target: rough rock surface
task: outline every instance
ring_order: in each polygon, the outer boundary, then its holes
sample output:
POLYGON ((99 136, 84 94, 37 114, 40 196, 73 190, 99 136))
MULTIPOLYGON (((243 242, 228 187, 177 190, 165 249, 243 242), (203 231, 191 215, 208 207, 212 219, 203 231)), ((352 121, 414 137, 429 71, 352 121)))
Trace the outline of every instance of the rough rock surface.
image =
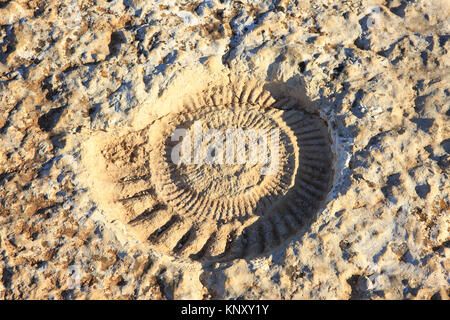
POLYGON ((0 0, 0 299, 212 299, 216 298, 321 299, 447 299, 450 292, 449 183, 450 157, 450 6, 447 0, 301 1, 217 1, 71 0, 59 1, 0 0), (274 250, 256 258, 217 263, 203 263, 162 254, 145 241, 139 241, 96 202, 86 181, 84 150, 90 137, 102 131, 111 135, 141 128, 171 111, 170 106, 186 94, 203 90, 216 83, 248 78, 261 80, 274 95, 283 93, 297 98, 301 105, 319 113, 328 122, 335 159, 335 178, 325 205, 307 229, 274 250))

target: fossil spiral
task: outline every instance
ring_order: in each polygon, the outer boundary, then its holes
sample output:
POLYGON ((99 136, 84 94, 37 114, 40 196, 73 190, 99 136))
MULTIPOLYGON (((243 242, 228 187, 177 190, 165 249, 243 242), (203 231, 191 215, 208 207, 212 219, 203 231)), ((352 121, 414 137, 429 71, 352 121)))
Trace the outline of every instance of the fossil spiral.
POLYGON ((223 261, 259 255, 277 247, 310 223, 316 211, 323 203, 330 189, 333 172, 333 156, 326 122, 318 115, 301 110, 296 103, 288 99, 278 101, 272 98, 270 93, 256 86, 244 85, 237 87, 219 86, 190 97, 179 112, 171 113, 145 128, 114 139, 102 145, 100 155, 114 187, 114 202, 120 209, 119 219, 162 253, 204 261, 223 261), (175 150, 182 160, 174 161, 175 150), (198 141, 196 150, 196 137, 199 133, 203 135, 198 141), (178 129, 181 133, 174 140, 174 134, 178 129), (251 151, 256 152, 256 156, 251 159, 251 151), (213 134, 206 138, 208 132, 213 134))

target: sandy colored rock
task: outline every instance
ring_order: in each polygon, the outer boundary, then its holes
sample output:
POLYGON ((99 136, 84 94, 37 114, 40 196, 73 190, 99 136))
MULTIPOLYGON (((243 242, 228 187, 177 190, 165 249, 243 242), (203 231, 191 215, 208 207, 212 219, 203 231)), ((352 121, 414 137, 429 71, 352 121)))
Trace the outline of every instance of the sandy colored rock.
MULTIPOLYGON (((449 229, 450 101, 449 70, 450 30, 448 1, 280 1, 275 6, 272 1, 209 1, 185 4, 167 0, 163 5, 147 1, 1 1, 0 5, 0 299, 369 299, 449 299, 449 229), (177 169, 186 179, 161 180, 163 173, 153 169, 162 156, 153 150, 162 144, 165 129, 180 121, 174 115, 187 115, 225 126, 234 121, 214 110, 207 115, 206 110, 217 105, 237 111, 230 101, 248 113, 249 105, 262 107, 254 91, 242 90, 242 83, 258 87, 272 102, 256 113, 284 125, 298 115, 313 115, 321 124, 320 135, 330 137, 320 162, 333 169, 329 182, 315 202, 319 204, 301 228, 296 227, 255 254, 238 254, 223 260, 210 258, 224 253, 230 230, 221 233, 215 213, 235 218, 227 203, 212 213, 205 227, 197 228, 201 241, 191 253, 199 252, 215 229, 217 238, 203 260, 172 252, 175 245, 190 242, 189 226, 199 222, 184 216, 208 211, 190 209, 200 202, 176 203, 164 196, 164 183, 182 182, 211 197, 233 198, 256 177, 249 172, 245 179, 220 180, 221 167, 213 173, 208 167, 177 169), (172 233, 164 220, 129 227, 128 222, 153 205, 144 198, 127 207, 117 202, 148 188, 147 181, 154 185, 155 193, 144 195, 164 203, 172 213, 160 219, 177 215, 187 222, 172 233), (208 99, 186 114, 186 99, 198 95, 208 99), (161 179, 123 180, 129 187, 121 187, 121 177, 145 177, 150 167, 151 175, 161 175, 161 179), (231 101, 210 92, 221 85, 229 89, 231 101), (203 181, 188 180, 195 173, 204 175, 203 181), (159 238, 153 243, 146 239, 156 231, 159 238), (290 116, 272 116, 270 109, 290 116)), ((296 177, 306 173, 301 145, 296 149, 292 141, 301 139, 290 126, 293 135, 286 145, 285 159, 298 160, 296 177)), ((253 217, 281 217, 269 206, 253 217)), ((303 187, 312 192, 322 186, 313 177, 303 187)), ((279 233, 283 221, 273 221, 274 229, 279 233)), ((241 240, 253 250, 255 241, 241 240)), ((294 182, 282 192, 297 188, 294 182)), ((245 228, 254 222, 243 218, 245 228)), ((284 194, 280 201, 288 203, 284 194)))

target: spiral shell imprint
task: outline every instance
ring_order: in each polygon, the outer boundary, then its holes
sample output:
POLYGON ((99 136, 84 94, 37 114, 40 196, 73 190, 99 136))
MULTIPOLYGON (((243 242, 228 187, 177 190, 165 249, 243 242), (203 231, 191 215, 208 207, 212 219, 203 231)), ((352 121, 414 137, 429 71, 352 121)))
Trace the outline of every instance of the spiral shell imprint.
POLYGON ((238 258, 253 257, 267 252, 282 244, 290 237, 295 235, 310 223, 318 209, 323 205, 331 186, 333 171, 333 156, 326 122, 317 115, 300 110, 294 101, 287 99, 277 101, 265 90, 243 85, 240 89, 217 87, 190 98, 179 112, 170 114, 162 119, 157 129, 152 129, 153 124, 141 130, 127 134, 103 146, 101 152, 107 167, 114 166, 120 174, 112 182, 116 193, 115 202, 123 214, 118 218, 152 244, 156 250, 170 255, 202 261, 227 261, 238 258))

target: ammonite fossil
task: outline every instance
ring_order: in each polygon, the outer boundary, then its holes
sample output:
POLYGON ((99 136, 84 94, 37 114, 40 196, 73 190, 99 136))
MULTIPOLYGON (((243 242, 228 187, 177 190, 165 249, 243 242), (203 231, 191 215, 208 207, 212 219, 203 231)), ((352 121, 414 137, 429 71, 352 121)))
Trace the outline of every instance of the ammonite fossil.
MULTIPOLYGON (((115 217, 128 226, 139 239, 150 242, 156 250, 171 255, 203 261, 226 261, 238 258, 251 257, 267 252, 283 243, 310 223, 317 209, 321 207, 330 189, 333 172, 333 159, 330 140, 326 123, 319 115, 304 111, 289 99, 277 101, 271 97, 270 93, 260 88, 243 85, 240 89, 224 86, 216 87, 191 97, 178 112, 167 115, 143 129, 115 138, 99 147, 98 161, 103 163, 103 168, 114 195, 115 217)), ((94 181, 94 188, 100 188, 94 181)))

